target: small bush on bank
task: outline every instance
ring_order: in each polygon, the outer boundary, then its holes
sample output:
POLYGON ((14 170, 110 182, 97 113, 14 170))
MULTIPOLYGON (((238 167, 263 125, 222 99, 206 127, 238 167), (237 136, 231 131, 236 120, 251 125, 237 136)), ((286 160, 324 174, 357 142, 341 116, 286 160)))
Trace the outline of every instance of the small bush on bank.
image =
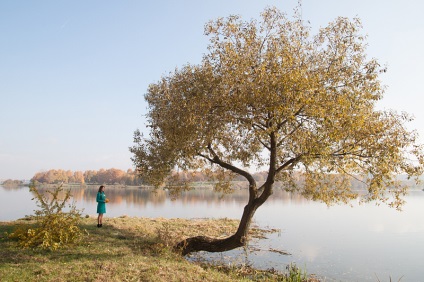
POLYGON ((64 248, 79 242, 84 237, 84 230, 79 229, 79 225, 81 218, 81 211, 76 209, 75 203, 67 204, 71 197, 70 190, 64 191, 61 185, 47 192, 47 194, 41 194, 35 186, 31 186, 30 191, 36 196, 31 200, 37 200, 37 205, 40 209, 35 211, 35 217, 34 215, 35 224, 32 226, 25 225, 17 228, 13 233, 9 234, 9 238, 18 240, 21 248, 39 248, 43 249, 56 250, 60 248, 64 248), (70 210, 66 212, 63 211, 66 206, 70 210))

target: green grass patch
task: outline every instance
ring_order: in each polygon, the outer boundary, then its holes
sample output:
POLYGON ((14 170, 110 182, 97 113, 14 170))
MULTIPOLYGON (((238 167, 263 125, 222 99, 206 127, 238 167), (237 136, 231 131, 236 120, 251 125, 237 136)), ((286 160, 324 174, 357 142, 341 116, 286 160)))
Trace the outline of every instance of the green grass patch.
MULTIPOLYGON (((155 281, 317 281, 307 277, 304 272, 298 275, 301 280, 287 280, 287 275, 272 271, 261 271, 243 267, 226 267, 211 264, 190 262, 172 251, 172 246, 184 238, 191 236, 207 234, 216 237, 226 237, 237 229, 237 221, 226 219, 213 220, 209 219, 196 219, 188 220, 182 219, 142 218, 123 217, 119 218, 106 218, 102 228, 96 228, 96 218, 87 218, 81 219, 81 228, 88 231, 80 244, 67 248, 55 250, 31 249, 21 249, 18 242, 6 236, 20 226, 33 224, 33 221, 21 220, 10 222, 0 222, 0 281, 155 281)), ((265 231, 258 228, 252 228, 251 236, 263 236, 265 231)))

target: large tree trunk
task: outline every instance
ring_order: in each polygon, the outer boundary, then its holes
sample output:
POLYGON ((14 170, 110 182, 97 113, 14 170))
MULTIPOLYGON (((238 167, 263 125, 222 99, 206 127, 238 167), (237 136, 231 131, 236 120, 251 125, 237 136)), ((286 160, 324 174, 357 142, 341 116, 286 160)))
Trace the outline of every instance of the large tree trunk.
POLYGON ((234 249, 240 247, 245 246, 247 242, 248 238, 248 233, 251 222, 254 215, 258 207, 262 205, 269 196, 271 192, 270 190, 266 197, 255 198, 254 200, 250 200, 248 204, 245 206, 244 210, 238 229, 235 234, 229 237, 223 239, 219 239, 203 236, 199 236, 188 238, 178 243, 174 248, 178 252, 179 252, 183 255, 187 255, 187 254, 200 251, 215 252, 222 252, 234 249))
POLYGON ((199 236, 188 238, 182 241, 175 246, 175 250, 184 255, 194 252, 202 251, 215 252, 222 252, 245 246, 248 239, 248 233, 252 218, 256 211, 269 197, 271 195, 275 177, 276 151, 276 138, 274 133, 270 133, 270 166, 266 182, 262 186, 263 190, 261 189, 257 189, 256 182, 251 174, 232 165, 221 161, 210 145, 208 147, 214 158, 209 160, 213 163, 217 164, 223 168, 228 169, 245 177, 249 183, 249 199, 248 203, 245 207, 243 213, 238 229, 232 236, 222 239, 216 239, 203 236, 199 236), (263 193, 257 193, 261 190, 263 193))

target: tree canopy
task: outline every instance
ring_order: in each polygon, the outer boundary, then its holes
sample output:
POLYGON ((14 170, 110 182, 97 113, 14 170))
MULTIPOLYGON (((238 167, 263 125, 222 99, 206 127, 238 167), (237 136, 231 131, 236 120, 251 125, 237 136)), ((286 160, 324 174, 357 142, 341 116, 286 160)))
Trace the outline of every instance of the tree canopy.
MULTIPOLYGON (((349 181, 354 178, 364 182, 368 191, 360 194, 362 201, 379 200, 399 208, 406 189, 396 178, 399 173, 417 177, 422 173, 423 156, 421 146, 417 144, 417 133, 407 130, 406 123, 412 119, 406 114, 376 109, 376 104, 383 96, 384 88, 378 76, 387 70, 375 59, 368 59, 366 55, 366 36, 361 34, 362 27, 359 19, 338 18, 311 36, 311 28, 304 23, 297 12, 292 20, 275 8, 266 8, 258 20, 243 21, 238 15, 218 19, 205 24, 205 33, 211 41, 201 63, 196 65, 189 64, 175 70, 149 86, 145 98, 149 105, 148 118, 149 136, 145 137, 137 130, 134 136, 133 161, 140 173, 153 184, 160 185, 165 177, 174 169, 207 169, 228 171, 244 176, 249 182, 249 202, 245 208, 253 212, 272 194, 273 184, 277 179, 285 183, 285 189, 302 193, 305 197, 327 203, 346 202, 360 195, 352 189, 349 181), (264 185, 258 186, 248 168, 267 167, 268 175, 264 185)), ((250 219, 244 213, 241 223, 250 219)))

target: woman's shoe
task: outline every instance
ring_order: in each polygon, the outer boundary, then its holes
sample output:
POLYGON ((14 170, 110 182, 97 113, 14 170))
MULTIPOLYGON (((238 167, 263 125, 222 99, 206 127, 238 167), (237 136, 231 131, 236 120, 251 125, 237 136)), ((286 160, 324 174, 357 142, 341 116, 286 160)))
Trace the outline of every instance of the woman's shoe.
POLYGON ((102 226, 99 224, 97 224, 98 229, 100 227, 102 226))
POLYGON ((102 227, 102 225, 101 223, 99 227, 102 227))

